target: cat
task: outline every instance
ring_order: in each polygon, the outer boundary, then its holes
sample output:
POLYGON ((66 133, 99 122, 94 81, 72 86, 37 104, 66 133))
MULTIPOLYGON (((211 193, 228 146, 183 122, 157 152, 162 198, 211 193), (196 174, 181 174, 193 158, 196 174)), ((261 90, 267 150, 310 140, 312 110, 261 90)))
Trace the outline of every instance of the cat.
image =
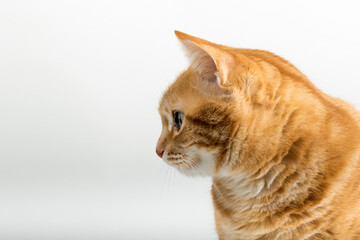
POLYGON ((156 147, 156 153, 167 163, 187 175, 203 175, 212 177, 212 195, 217 234, 220 240, 287 239, 360 239, 360 117, 356 110, 346 102, 329 96, 319 90, 296 68, 286 60, 267 51, 259 50, 234 48, 216 44, 175 30, 177 36, 191 60, 190 66, 171 84, 163 95, 159 105, 159 111, 162 122, 162 132, 156 147))

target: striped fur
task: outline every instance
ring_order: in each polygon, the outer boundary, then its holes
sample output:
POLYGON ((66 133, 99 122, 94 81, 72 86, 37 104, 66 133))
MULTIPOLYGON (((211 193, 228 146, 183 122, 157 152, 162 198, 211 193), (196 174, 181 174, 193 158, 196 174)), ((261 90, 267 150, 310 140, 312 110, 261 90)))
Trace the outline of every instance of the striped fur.
POLYGON ((341 100, 330 97, 319 90, 297 69, 287 61, 267 51, 232 48, 212 43, 177 31, 176 36, 183 42, 192 60, 190 67, 180 75, 164 94, 160 102, 159 109, 163 125, 163 129, 157 145, 157 151, 163 151, 162 159, 185 174, 192 175, 200 174, 213 177, 212 195, 214 206, 217 232, 220 240, 251 239, 360 239, 360 134, 359 115, 353 107, 341 100), (172 118, 174 110, 184 112, 185 118, 180 129, 174 128, 172 118))

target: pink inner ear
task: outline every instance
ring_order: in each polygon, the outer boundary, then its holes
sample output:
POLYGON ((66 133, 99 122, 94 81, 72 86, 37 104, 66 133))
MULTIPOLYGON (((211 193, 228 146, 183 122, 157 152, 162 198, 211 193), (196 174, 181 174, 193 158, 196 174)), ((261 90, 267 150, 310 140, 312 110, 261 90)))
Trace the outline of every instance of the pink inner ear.
POLYGON ((205 79, 210 82, 217 82, 217 73, 218 71, 215 60, 203 49, 200 47, 195 43, 189 40, 185 39, 181 40, 181 41, 189 58, 190 58, 192 62, 192 66, 195 71, 205 79))

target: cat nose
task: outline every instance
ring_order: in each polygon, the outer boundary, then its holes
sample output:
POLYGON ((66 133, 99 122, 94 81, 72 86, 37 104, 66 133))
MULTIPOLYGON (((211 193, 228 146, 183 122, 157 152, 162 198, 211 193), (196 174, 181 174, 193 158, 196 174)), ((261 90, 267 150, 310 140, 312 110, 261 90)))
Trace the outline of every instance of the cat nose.
POLYGON ((157 154, 161 159, 164 153, 164 148, 158 147, 157 146, 156 151, 157 154))

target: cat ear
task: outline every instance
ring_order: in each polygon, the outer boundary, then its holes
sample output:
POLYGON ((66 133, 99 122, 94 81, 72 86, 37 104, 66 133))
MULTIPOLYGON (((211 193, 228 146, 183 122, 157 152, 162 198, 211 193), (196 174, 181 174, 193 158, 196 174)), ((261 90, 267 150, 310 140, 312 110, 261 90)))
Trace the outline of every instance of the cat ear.
POLYGON ((230 53, 226 51, 220 46, 202 39, 194 37, 184 33, 175 30, 176 37, 180 40, 184 47, 188 55, 192 62, 192 65, 195 71, 199 74, 206 80, 210 82, 217 82, 221 86, 227 85, 228 76, 230 72, 235 65, 235 57, 230 53))

